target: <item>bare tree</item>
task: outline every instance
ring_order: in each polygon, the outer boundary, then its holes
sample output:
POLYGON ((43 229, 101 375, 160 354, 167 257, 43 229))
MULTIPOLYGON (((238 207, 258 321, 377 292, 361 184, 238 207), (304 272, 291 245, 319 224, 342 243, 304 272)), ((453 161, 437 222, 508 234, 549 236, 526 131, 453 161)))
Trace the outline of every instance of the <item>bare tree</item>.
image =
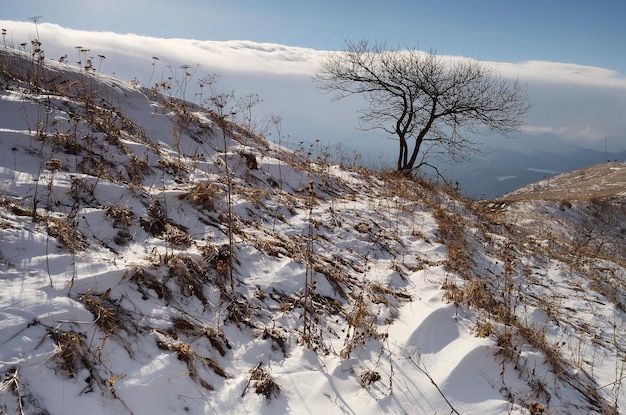
POLYGON ((360 111, 361 129, 366 130, 380 129, 388 133, 399 140, 398 171, 409 173, 424 165, 435 167, 427 161, 433 158, 446 158, 457 163, 481 152, 473 136, 491 131, 507 135, 516 130, 522 123, 522 119, 530 108, 525 85, 504 79, 496 74, 485 64, 473 59, 459 58, 447 58, 415 49, 388 49, 385 44, 371 44, 364 40, 357 43, 346 41, 346 50, 339 52, 330 52, 321 60, 321 68, 315 77, 322 89, 336 93, 336 100, 358 94, 364 97, 368 105, 360 111))

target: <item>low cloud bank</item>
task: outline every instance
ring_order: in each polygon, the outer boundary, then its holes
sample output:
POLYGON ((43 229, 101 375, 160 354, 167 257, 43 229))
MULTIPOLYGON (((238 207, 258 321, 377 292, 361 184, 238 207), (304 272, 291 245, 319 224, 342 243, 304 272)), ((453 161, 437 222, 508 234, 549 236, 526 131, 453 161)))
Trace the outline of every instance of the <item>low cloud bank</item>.
MULTIPOLYGON (((182 75, 181 65, 189 65, 196 79, 212 74, 220 75, 219 87, 240 94, 257 93, 263 101, 258 108, 260 118, 278 115, 283 119, 282 131, 293 142, 320 142, 324 145, 342 143, 348 148, 364 148, 363 142, 367 141, 366 157, 373 158, 388 156, 393 160, 393 146, 379 134, 357 131, 356 110, 364 103, 358 98, 336 102, 316 88, 311 78, 324 51, 274 44, 245 41, 206 41, 187 39, 162 39, 137 35, 74 30, 48 23, 40 23, 37 27, 46 57, 55 60, 67 54, 67 61, 75 65, 80 58, 77 46, 89 50, 89 56, 105 56, 99 61, 100 71, 128 81, 135 79, 145 85, 182 75)), ((503 77, 516 78, 528 83, 530 99, 534 106, 518 137, 550 134, 573 146, 601 149, 608 143, 612 151, 626 150, 626 118, 626 79, 610 69, 556 62, 529 61, 519 63, 489 62, 503 77)), ((37 37, 33 22, 0 21, 0 28, 7 29, 2 44, 16 47, 37 37)), ((506 147, 507 141, 494 137, 485 139, 488 145, 506 147)))

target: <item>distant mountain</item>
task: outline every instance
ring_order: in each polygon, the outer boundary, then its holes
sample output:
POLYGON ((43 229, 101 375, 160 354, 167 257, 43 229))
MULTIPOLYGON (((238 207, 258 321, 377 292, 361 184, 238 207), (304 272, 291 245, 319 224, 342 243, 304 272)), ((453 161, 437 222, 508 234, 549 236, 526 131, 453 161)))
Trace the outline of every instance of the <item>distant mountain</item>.
POLYGON ((527 185, 502 197, 506 200, 525 200, 532 199, 568 201, 581 200, 615 199, 619 200, 626 199, 626 162, 608 162, 568 172, 527 185))
POLYGON ((506 194, 526 185, 566 172, 598 164, 607 160, 626 161, 626 152, 610 153, 587 149, 577 148, 555 152, 542 151, 528 152, 500 148, 489 154, 483 159, 454 167, 450 175, 454 180, 458 180, 463 193, 475 199, 491 199, 506 194))

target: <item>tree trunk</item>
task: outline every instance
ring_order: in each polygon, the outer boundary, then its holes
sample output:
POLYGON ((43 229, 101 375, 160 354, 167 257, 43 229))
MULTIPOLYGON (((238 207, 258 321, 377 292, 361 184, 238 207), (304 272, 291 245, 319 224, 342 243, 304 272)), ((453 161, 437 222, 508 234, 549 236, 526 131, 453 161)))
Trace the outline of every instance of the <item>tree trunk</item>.
POLYGON ((406 164, 408 157, 408 146, 406 141, 404 137, 400 136, 399 139, 399 153, 397 165, 397 170, 399 171, 403 169, 406 164))

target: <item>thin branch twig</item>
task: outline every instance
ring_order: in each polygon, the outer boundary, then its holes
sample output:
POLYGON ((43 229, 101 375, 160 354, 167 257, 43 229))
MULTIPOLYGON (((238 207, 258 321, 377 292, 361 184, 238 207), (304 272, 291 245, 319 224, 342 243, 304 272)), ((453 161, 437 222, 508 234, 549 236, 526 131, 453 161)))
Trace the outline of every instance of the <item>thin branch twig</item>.
MULTIPOLYGON (((407 354, 407 357, 412 364, 421 372, 426 376, 435 387, 439 393, 451 409, 454 414, 460 415, 460 413, 455 409, 447 398, 442 391, 435 382, 431 375, 430 375, 426 369, 421 367, 418 363, 415 362, 411 356, 407 354)), ((421 362, 421 357, 420 360, 421 362)))

